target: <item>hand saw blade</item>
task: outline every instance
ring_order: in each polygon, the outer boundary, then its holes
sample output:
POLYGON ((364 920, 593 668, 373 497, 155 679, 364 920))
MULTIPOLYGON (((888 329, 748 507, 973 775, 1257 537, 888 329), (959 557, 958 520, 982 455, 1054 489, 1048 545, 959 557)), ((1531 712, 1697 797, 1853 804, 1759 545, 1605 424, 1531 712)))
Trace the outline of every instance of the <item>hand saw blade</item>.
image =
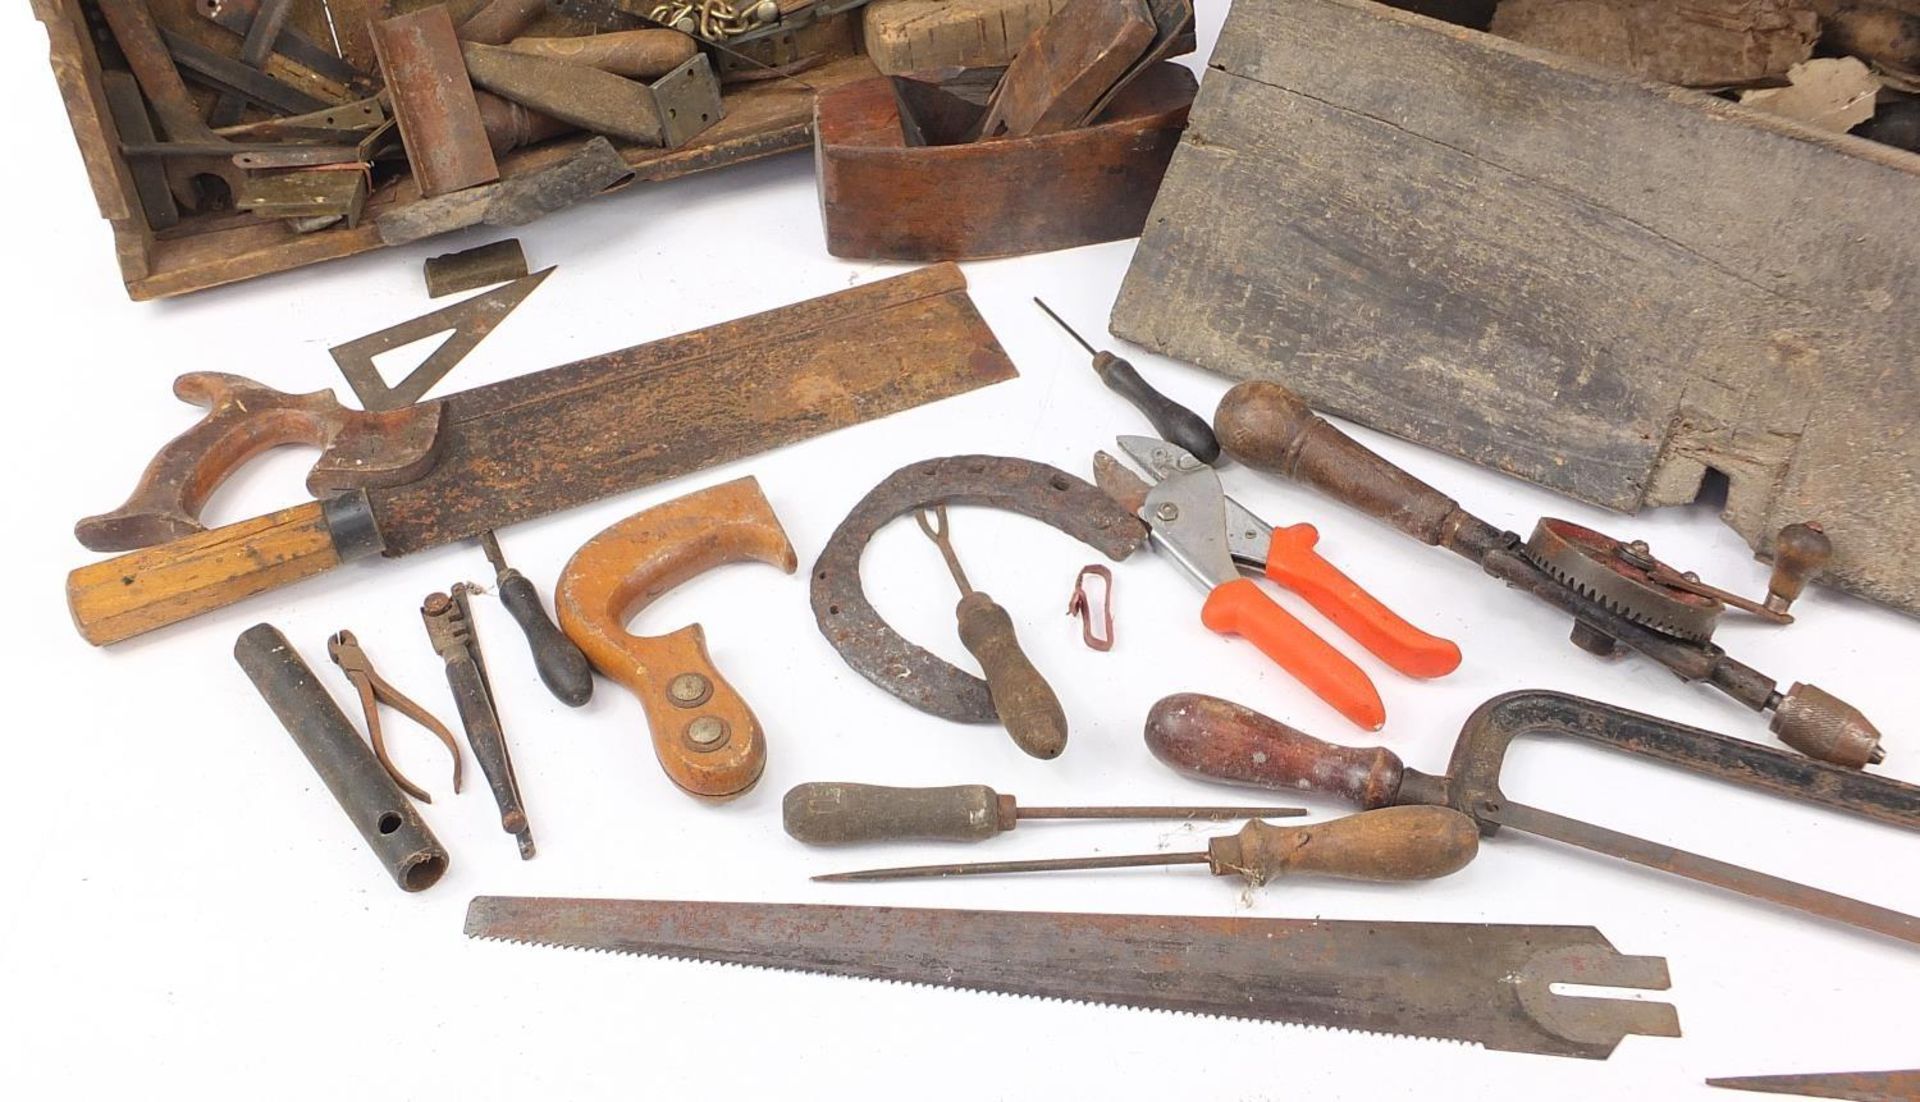
POLYGON ((1680 1036, 1675 1011, 1665 1003, 1572 996, 1550 990, 1555 982, 1665 990, 1669 981, 1663 958, 1621 955, 1592 927, 1042 913, 819 905, 501 897, 473 899, 464 930, 471 937, 735 964, 1087 1002, 1478 1043, 1492 1049, 1595 1059, 1606 1058, 1625 1035, 1680 1036))
POLYGON ((1920 1069, 1871 1072, 1793 1074, 1713 1078, 1706 1080, 1707 1085, 1737 1090, 1818 1098, 1850 1100, 1854 1102, 1913 1102, 1920 1097, 1920 1069))

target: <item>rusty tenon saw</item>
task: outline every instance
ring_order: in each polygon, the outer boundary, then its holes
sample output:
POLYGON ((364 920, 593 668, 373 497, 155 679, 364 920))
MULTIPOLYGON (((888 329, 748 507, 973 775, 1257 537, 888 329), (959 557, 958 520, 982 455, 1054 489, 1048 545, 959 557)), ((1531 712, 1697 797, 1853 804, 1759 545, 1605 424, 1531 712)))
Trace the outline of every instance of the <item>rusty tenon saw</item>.
POLYGON ((1500 1050, 1603 1060, 1627 1034, 1679 1037, 1676 1011, 1667 1003, 1557 994, 1550 985, 1564 983, 1665 990, 1669 982, 1664 958, 1621 955, 1592 927, 1015 912, 854 906, 482 896, 471 901, 465 927, 470 937, 754 966, 1107 1004, 1469 1042, 1500 1050))

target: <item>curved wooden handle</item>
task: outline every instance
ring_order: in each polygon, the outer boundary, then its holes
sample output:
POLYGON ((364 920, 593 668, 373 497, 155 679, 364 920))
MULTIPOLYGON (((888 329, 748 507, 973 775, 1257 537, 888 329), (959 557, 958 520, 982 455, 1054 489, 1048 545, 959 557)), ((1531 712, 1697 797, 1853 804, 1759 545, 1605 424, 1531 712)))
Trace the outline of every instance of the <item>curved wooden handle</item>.
POLYGON ((1240 578, 1213 588, 1202 608, 1202 623, 1217 633, 1244 637, 1321 699, 1366 730, 1378 730, 1385 723, 1385 708, 1372 681, 1357 665, 1271 600, 1250 578, 1240 578))
POLYGON ((1351 747, 1327 743, 1240 704, 1192 692, 1163 697, 1150 711, 1145 726, 1145 742, 1155 757, 1182 774, 1228 783, 1291 792, 1316 792, 1342 799, 1362 808, 1378 808, 1396 803, 1406 771, 1399 757, 1381 747, 1351 747))
POLYGON ((155 547, 145 548, 72 571, 67 582, 68 604, 76 626, 89 643, 106 646, 332 569, 341 562, 322 504, 313 502, 155 547))
POLYGON ((1317 553, 1318 531, 1308 523, 1273 530, 1265 570, 1266 576, 1302 597, 1373 654, 1398 671, 1412 677, 1433 678, 1450 673, 1459 667, 1462 656, 1457 644, 1428 633, 1407 622, 1317 553))
POLYGON ((738 561, 761 561, 791 573, 797 568, 796 555, 756 480, 748 477, 695 493, 631 516, 596 535, 575 553, 557 582, 555 604, 560 626, 601 672, 634 692, 646 711, 657 756, 668 776, 689 793, 723 799, 743 793, 757 781, 766 763, 763 731, 749 707, 714 667, 706 649, 703 630, 696 623, 664 636, 635 636, 626 631, 626 622, 662 593, 714 567, 738 561))
POLYGON ((1209 864, 1216 875, 1240 874, 1258 885, 1281 876, 1303 874, 1379 882, 1398 882, 1439 878, 1460 870, 1478 854, 1479 832, 1471 818, 1449 808, 1430 806, 1406 806, 1367 811, 1316 824, 1279 828, 1254 819, 1236 834, 1212 839, 1208 850, 1209 864))
POLYGON ((436 401, 378 414, 346 409, 326 389, 294 396, 229 373, 197 372, 180 376, 173 386, 177 398, 208 410, 200 421, 156 452, 127 501, 115 510, 80 520, 74 534, 84 546, 97 551, 125 551, 167 543, 206 532, 198 514, 214 491, 247 461, 273 447, 299 443, 322 449, 306 481, 309 492, 321 498, 355 489, 403 484, 422 476, 436 460, 443 407, 436 401))

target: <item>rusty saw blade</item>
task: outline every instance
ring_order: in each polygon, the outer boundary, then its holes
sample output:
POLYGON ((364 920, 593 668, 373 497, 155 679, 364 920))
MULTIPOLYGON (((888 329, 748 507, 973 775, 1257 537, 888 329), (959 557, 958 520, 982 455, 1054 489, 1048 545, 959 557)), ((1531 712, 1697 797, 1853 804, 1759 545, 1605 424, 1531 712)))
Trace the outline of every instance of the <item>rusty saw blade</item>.
POLYGON ((1707 1079, 1707 1085, 1737 1090, 1817 1098, 1850 1100, 1854 1102, 1913 1102, 1920 1097, 1920 1069, 1894 1071, 1771 1075, 1707 1079))
POLYGON ((1568 983, 1663 990, 1669 985, 1664 958, 1621 955, 1592 927, 1047 913, 785 904, 504 897, 482 896, 471 901, 464 931, 472 937, 685 959, 1476 1043, 1491 1049, 1594 1059, 1607 1058, 1625 1035, 1680 1036, 1675 1011, 1666 1003, 1556 994, 1551 985, 1568 983))

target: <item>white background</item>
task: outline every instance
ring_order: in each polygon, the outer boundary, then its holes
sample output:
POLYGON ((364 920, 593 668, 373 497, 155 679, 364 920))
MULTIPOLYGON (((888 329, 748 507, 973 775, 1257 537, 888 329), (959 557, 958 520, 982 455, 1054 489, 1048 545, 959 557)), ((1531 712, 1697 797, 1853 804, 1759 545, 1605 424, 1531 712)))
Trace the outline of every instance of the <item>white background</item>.
MULTIPOLYGON (((1133 243, 965 266, 975 300, 1023 374, 1016 381, 505 531, 508 556, 546 589, 579 543, 631 512, 742 474, 757 475, 801 556, 795 578, 760 565, 728 567, 680 587, 639 617, 642 633, 703 622, 716 660, 766 724, 771 764, 754 792, 720 808, 695 804, 660 775, 637 702, 607 681, 578 713, 547 696, 505 611, 489 598, 476 608, 540 857, 522 864, 480 779, 449 799, 443 750, 396 715, 389 736, 405 770, 440 797, 424 814, 454 859, 440 885, 413 897, 395 889, 229 656, 235 635, 262 619, 280 625, 343 702, 349 688, 323 651, 330 631, 353 628, 384 673, 448 721, 456 714, 416 613, 424 594, 489 572, 473 544, 354 567, 105 651, 88 647, 68 625, 62 575, 93 557, 70 538, 73 520, 119 503, 154 449, 195 418, 168 390, 184 370, 235 371, 291 392, 341 386, 327 347, 428 311, 420 261, 502 235, 479 231, 158 304, 126 301, 45 61, 44 38, 22 5, 9 5, 0 36, 9 123, 7 534, 6 855, 0 880, 0 1078, 9 1097, 548 1098, 928 1097, 933 1098, 1712 1098, 1705 1075, 1884 1068, 1917 1062, 1910 1003, 1920 972, 1913 950, 1520 835, 1502 835, 1456 877, 1410 888, 1284 882, 1254 896, 1192 868, 867 886, 810 884, 808 874, 869 864, 1199 848, 1210 827, 1033 823, 987 844, 809 851, 780 832, 779 797, 801 780, 991 784, 1030 803, 1260 800, 1260 795, 1181 780, 1146 754, 1139 725, 1154 699, 1184 689, 1227 695, 1335 741, 1370 742, 1244 643, 1212 637, 1197 621, 1200 596, 1172 565, 1145 553, 1117 567, 1120 645, 1109 655, 1085 650, 1061 606, 1088 549, 1030 520, 956 509, 955 542, 975 582, 1013 610, 1025 645, 1062 695, 1074 733, 1059 761, 1028 760, 995 729, 957 726, 913 711, 851 673, 812 626, 803 574, 849 506, 896 466, 968 451, 1025 456, 1081 473, 1115 434, 1149 431, 1027 299, 1038 292, 1098 342, 1133 243), (1605 1063, 1487 1052, 1468 1046, 470 941, 460 934, 467 899, 481 892, 1595 925, 1622 951, 1667 957, 1685 1039, 1630 1038, 1605 1063)), ((815 296, 903 270, 825 255, 809 158, 793 155, 609 197, 518 231, 533 264, 560 270, 461 366, 443 390, 466 388, 815 296)), ((1566 644, 1566 620, 1451 557, 1272 478, 1229 466, 1226 488, 1270 521, 1318 523, 1326 555, 1413 620, 1462 644, 1464 667, 1436 684, 1401 679, 1309 612, 1304 614, 1374 675, 1391 715, 1379 738, 1418 769, 1441 770, 1461 721, 1487 696, 1524 686, 1561 689, 1764 741, 1762 719, 1639 658, 1603 664, 1566 644)), ((1506 771, 1509 796, 1908 911, 1920 911, 1910 835, 1568 747, 1522 745, 1506 771)), ((1913 619, 1816 587, 1784 632, 1730 616, 1718 637, 1732 654, 1784 681, 1810 679, 1856 703, 1886 731, 1890 774, 1917 781, 1913 619)), ((1366 431, 1356 435, 1492 521, 1525 532, 1542 513, 1647 537, 1666 558, 1749 594, 1767 574, 1706 506, 1622 519, 1366 431)), ((869 593, 907 636, 970 666, 952 631, 952 587, 932 546, 904 521, 878 538, 864 563, 869 593)), ((296 501, 311 453, 291 449, 254 464, 214 497, 207 519, 232 522, 296 501)), ((1157 386, 1210 413, 1224 380, 1124 347, 1157 386)), ((1202 12, 1203 52, 1223 10, 1202 12)))

